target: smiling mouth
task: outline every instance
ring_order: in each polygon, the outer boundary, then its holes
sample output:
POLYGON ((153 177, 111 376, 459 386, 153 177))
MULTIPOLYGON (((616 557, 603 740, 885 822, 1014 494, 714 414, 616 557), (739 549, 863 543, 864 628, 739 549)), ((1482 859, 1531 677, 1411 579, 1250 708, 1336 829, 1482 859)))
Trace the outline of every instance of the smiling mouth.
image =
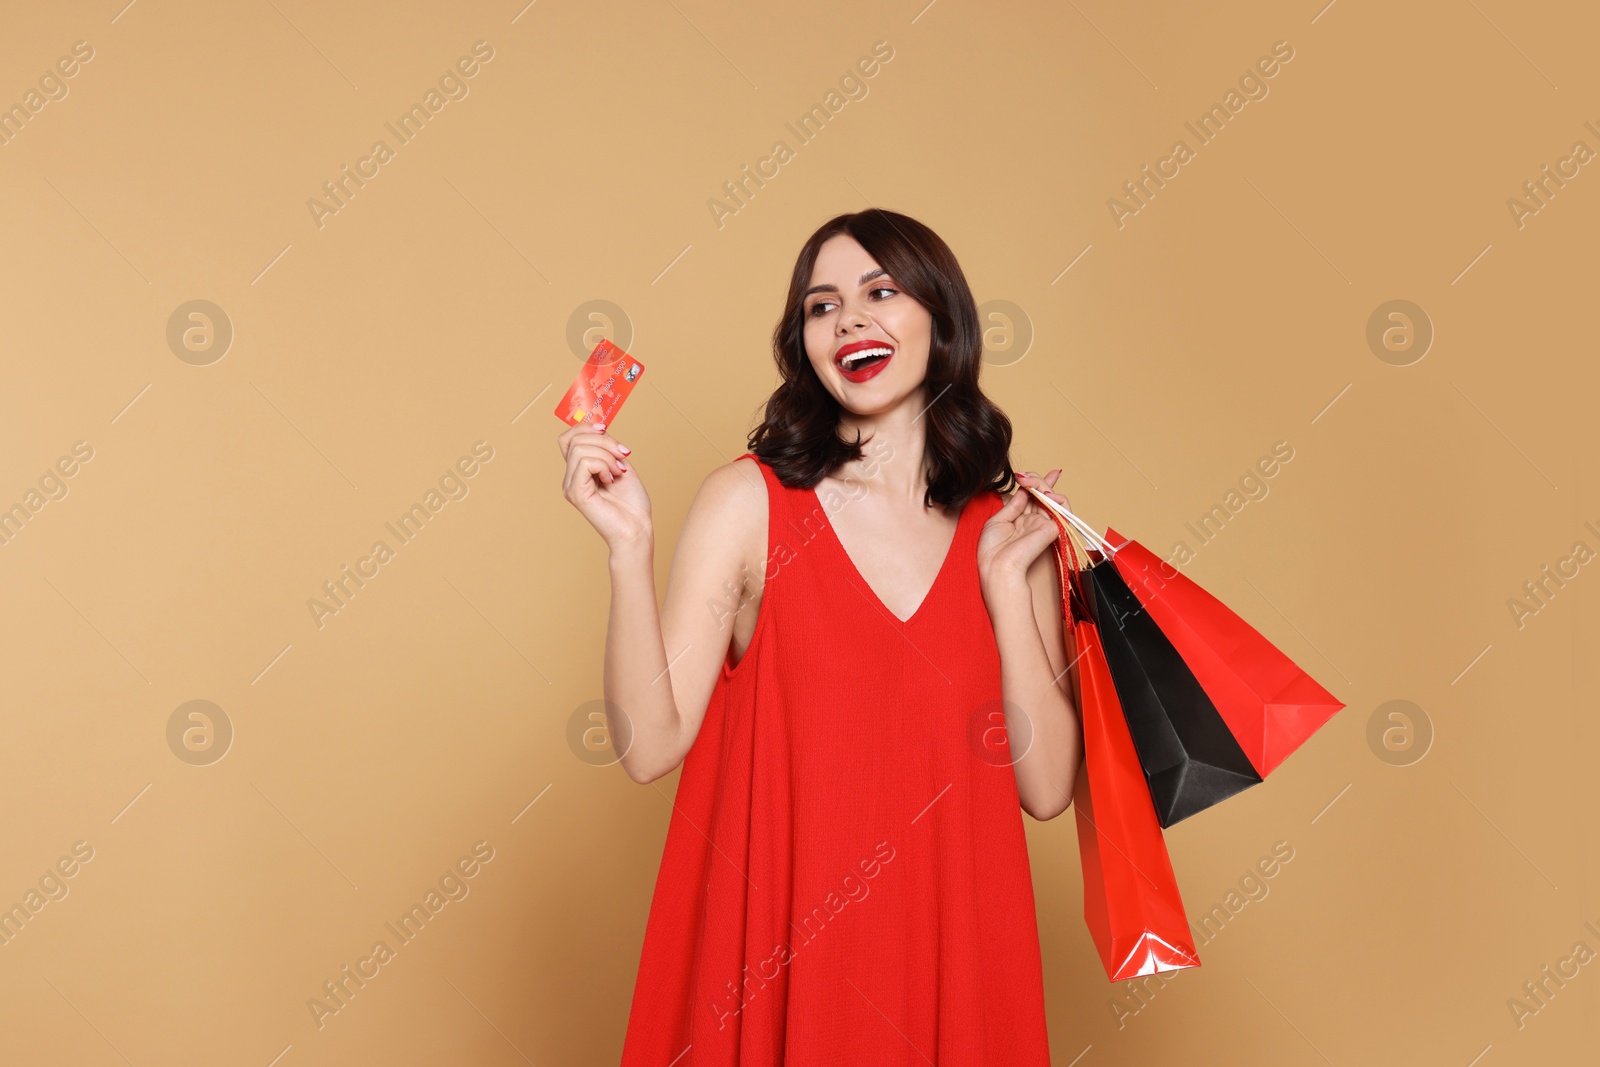
POLYGON ((857 371, 876 364, 890 357, 893 353, 893 347, 886 345, 882 345, 856 351, 845 356, 837 361, 841 369, 847 371, 857 371))

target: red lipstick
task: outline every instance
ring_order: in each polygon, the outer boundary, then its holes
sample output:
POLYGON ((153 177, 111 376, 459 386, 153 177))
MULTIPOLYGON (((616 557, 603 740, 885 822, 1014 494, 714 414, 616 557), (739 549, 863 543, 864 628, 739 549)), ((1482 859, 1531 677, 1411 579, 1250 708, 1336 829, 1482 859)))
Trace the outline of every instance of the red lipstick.
POLYGON ((875 340, 861 340, 844 345, 834 354, 834 362, 843 377, 854 383, 865 382, 878 374, 891 361, 895 347, 887 342, 875 340))

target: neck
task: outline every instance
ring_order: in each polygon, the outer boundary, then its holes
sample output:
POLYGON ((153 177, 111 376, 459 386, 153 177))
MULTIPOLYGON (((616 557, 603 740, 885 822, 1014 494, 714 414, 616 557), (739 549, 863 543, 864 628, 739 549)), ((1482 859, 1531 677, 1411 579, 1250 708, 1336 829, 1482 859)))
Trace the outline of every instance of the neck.
POLYGON ((919 505, 923 502, 927 490, 925 422, 920 405, 913 409, 905 407, 873 416, 846 415, 840 422, 839 435, 846 440, 855 440, 858 434, 863 440, 863 459, 841 467, 834 477, 857 480, 868 486, 871 493, 893 501, 903 501, 919 505))

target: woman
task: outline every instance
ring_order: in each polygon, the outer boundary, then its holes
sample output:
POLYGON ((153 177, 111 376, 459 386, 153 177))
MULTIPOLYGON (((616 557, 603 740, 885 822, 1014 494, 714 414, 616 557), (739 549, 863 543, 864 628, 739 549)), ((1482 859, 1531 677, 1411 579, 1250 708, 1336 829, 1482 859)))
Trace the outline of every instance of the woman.
MULTIPOLYGON (((563 431, 564 494, 608 542, 612 592, 603 681, 613 742, 630 777, 649 784, 684 763, 643 948, 622 1061, 625 1067, 749 1064, 1048 1064, 1037 923, 1020 809, 1046 820, 1067 809, 1081 760, 1081 733, 1070 690, 1052 520, 1028 492, 1012 491, 1009 420, 979 391, 980 322, 962 271, 942 239, 911 217, 876 209, 830 219, 801 248, 773 345, 782 380, 749 440, 751 452, 711 472, 694 498, 676 548, 663 611, 656 610, 650 501, 623 443, 588 423, 563 431)), ((1016 478, 1051 495, 1059 471, 1016 478)))

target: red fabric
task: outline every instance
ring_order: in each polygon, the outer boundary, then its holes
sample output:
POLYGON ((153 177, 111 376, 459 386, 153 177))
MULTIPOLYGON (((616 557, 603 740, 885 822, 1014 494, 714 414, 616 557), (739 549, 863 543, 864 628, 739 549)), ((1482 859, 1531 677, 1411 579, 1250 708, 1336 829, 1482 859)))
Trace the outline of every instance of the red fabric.
POLYGON ((1000 657, 979 584, 975 550, 981 526, 1004 502, 988 490, 967 504, 942 569, 918 609, 905 624, 890 614, 850 562, 813 490, 785 488, 762 462, 769 500, 768 575, 751 644, 734 669, 724 665, 695 743, 684 762, 647 926, 622 1059, 623 1067, 870 1064, 883 1067, 1049 1064, 1041 964, 1031 876, 1014 773, 991 728, 1001 707, 1000 657))

